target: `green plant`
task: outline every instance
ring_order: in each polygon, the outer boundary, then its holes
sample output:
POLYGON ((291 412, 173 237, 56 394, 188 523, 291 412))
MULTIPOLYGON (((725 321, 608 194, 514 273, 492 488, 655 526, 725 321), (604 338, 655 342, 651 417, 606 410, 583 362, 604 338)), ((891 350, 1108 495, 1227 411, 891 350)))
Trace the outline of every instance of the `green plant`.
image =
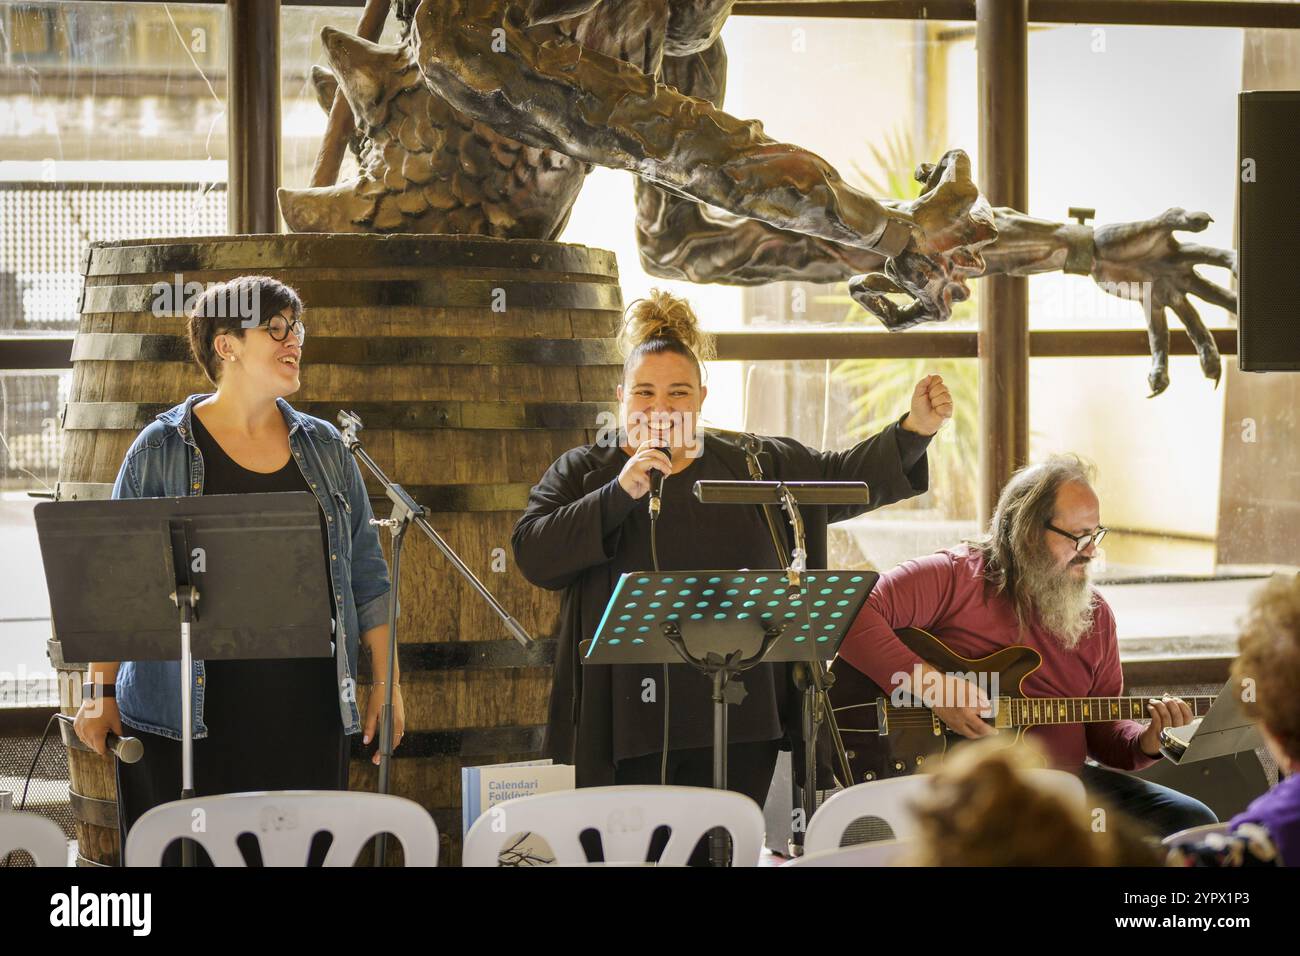
MULTIPOLYGON (((949 519, 971 518, 975 511, 976 479, 979 450, 978 403, 979 399, 978 362, 973 359, 849 359, 834 365, 831 379, 847 386, 855 396, 848 404, 849 416, 843 427, 855 442, 879 431, 897 417, 900 408, 907 408, 916 383, 927 374, 940 374, 954 399, 954 416, 931 444, 929 506, 949 519)), ((923 151, 914 150, 910 135, 903 129, 886 138, 884 151, 871 143, 870 148, 879 176, 853 166, 871 194, 879 198, 910 199, 919 196, 923 185, 913 180, 913 171, 922 160, 933 160, 939 154, 927 144, 923 151)), ((840 292, 816 298, 820 303, 845 305, 844 325, 878 325, 878 321, 850 298, 844 286, 840 292)), ((966 301, 954 305, 951 323, 972 324, 977 314, 975 295, 966 301)))

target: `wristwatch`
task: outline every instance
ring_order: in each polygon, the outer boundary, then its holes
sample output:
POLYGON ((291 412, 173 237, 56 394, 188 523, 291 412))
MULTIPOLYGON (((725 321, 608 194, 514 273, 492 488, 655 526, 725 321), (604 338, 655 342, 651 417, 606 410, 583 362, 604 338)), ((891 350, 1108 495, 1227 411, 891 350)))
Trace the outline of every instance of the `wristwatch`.
POLYGON ((98 684, 94 682, 89 681, 82 684, 82 693, 83 699, 106 698, 115 698, 116 692, 115 683, 98 684), (99 693, 95 693, 98 688, 99 693))

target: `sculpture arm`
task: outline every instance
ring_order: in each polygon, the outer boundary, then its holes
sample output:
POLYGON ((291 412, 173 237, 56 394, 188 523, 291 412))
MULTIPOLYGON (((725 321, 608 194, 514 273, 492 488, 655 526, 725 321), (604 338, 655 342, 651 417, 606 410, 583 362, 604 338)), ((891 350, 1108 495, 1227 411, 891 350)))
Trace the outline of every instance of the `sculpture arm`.
MULTIPOLYGON (((636 186, 637 215, 636 228, 643 267, 652 274, 690 281, 750 285, 782 280, 836 282, 883 269, 886 259, 878 252, 790 230, 705 205, 640 178, 636 186)), ((1037 220, 1006 207, 993 210, 998 239, 982 248, 987 274, 1004 272, 1018 276, 1064 268, 1072 249, 1092 250, 1092 231, 1090 227, 1037 220)), ((723 43, 719 38, 701 50, 684 56, 664 55, 661 70, 663 82, 690 97, 704 100, 720 109, 724 101, 728 61, 723 43)), ((899 200, 879 200, 884 208, 906 214, 899 200)))
MULTIPOLYGON (((640 179, 636 185, 638 243, 643 267, 652 274, 668 278, 733 285, 753 285, 776 281, 804 281, 824 283, 847 281, 860 274, 880 270, 886 261, 879 253, 773 227, 763 222, 734 216, 662 190, 640 179)), ((993 210, 999 239, 981 250, 986 266, 983 275, 1004 274, 1020 276, 1059 271, 1090 275, 1096 261, 1092 226, 1035 219, 1005 206, 993 210)), ((892 203, 880 200, 887 209, 892 203)))
MULTIPOLYGON (((1203 373, 1218 382, 1221 361, 1214 339, 1187 296, 1194 295, 1235 314, 1237 296, 1194 271, 1203 264, 1237 271, 1234 252, 1176 240, 1175 230, 1203 231, 1211 222, 1209 215, 1173 208, 1154 218, 1093 227, 1077 223, 1060 223, 1032 217, 1007 206, 991 210, 997 239, 979 249, 983 260, 972 264, 971 274, 1024 276, 1059 271, 1092 276, 1103 292, 1142 303, 1153 362, 1147 378, 1154 396, 1168 386, 1169 329, 1165 310, 1172 309, 1182 322, 1197 351, 1203 373)), ((892 291, 880 273, 886 261, 873 251, 786 230, 712 208, 644 181, 638 181, 636 230, 642 264, 648 273, 687 281, 750 285, 782 280, 821 282, 848 281, 851 295, 895 330, 917 322, 887 318, 891 313, 882 293, 892 291)), ((687 93, 721 105, 725 91, 726 56, 720 40, 707 49, 685 57, 663 57, 664 81, 687 93)), ((880 200, 887 209, 907 206, 902 201, 880 200)))
POLYGON ((525 9, 505 0, 425 0, 413 20, 417 60, 430 87, 459 110, 529 145, 555 149, 582 161, 632 171, 640 177, 736 215, 758 219, 777 227, 865 249, 881 247, 891 254, 902 252, 913 232, 905 217, 892 214, 880 203, 846 184, 827 161, 797 146, 775 142, 763 132, 761 122, 740 120, 704 101, 687 96, 623 61, 576 44, 551 27, 528 23, 525 9))

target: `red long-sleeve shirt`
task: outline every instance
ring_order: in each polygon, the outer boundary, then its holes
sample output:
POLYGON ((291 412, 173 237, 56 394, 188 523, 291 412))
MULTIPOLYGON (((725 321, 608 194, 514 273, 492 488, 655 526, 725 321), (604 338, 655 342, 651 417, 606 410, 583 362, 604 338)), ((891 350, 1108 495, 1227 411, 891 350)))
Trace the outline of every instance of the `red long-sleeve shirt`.
MULTIPOLYGON (((981 658, 1007 646, 1024 643, 1042 655, 1042 665, 1025 679, 1021 689, 1026 697, 1106 697, 1122 695, 1123 685, 1114 618, 1110 607, 1098 593, 1093 627, 1072 651, 1065 648, 1035 621, 1021 639, 1012 601, 1008 595, 985 594, 982 553, 963 545, 905 562, 882 575, 840 648, 839 656, 887 691, 894 689, 897 673, 910 675, 921 660, 895 636, 894 629, 913 626, 930 632, 963 658, 981 658)), ((1131 720, 1094 723, 1038 726, 1028 729, 1060 768, 1078 771, 1087 755, 1102 764, 1121 769, 1140 769, 1156 762, 1141 751, 1138 741, 1146 726, 1131 720)), ((999 688, 1004 695, 1013 688, 999 688)))

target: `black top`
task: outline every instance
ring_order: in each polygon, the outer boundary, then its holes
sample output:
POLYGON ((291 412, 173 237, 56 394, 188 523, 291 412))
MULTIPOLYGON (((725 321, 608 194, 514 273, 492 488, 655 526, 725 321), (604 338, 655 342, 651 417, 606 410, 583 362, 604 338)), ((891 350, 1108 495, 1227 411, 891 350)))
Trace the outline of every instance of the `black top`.
MULTIPOLYGON (((691 492, 695 480, 734 480, 719 457, 705 454, 663 482, 656 543, 661 571, 701 569, 770 568, 778 566, 770 533, 759 508, 701 504, 691 492)), ((713 721, 710 680, 684 663, 668 665, 670 693, 665 694, 663 665, 611 665, 614 761, 661 751, 663 742, 663 701, 669 697, 669 750, 711 746, 713 721)), ((759 664, 741 677, 747 697, 728 711, 728 738, 731 744, 773 740, 782 736, 771 664, 759 664)), ((622 573, 653 569, 647 499, 633 500, 615 478, 607 486, 613 509, 625 502, 621 536, 610 564, 615 582, 622 573)))
MULTIPOLYGON (((339 707, 337 665, 333 657, 243 660, 204 660, 203 716, 209 735, 193 742, 193 767, 197 796, 263 790, 322 790, 347 788, 349 748, 339 707)), ((120 829, 125 834, 142 814, 154 806, 180 798, 181 741, 134 730, 145 743, 145 757, 133 765, 116 761, 120 829)), ((241 467, 228 456, 198 418, 192 414, 193 433, 204 462, 204 495, 250 493, 312 491, 292 455, 284 467, 273 473, 258 473, 241 467)), ((327 526, 323 510, 320 518, 325 572, 328 578, 329 554, 327 526)), ((166 856, 167 865, 179 865, 179 843, 173 843, 166 856)), ((296 568, 284 568, 286 577, 301 572, 296 568)), ((333 588, 327 580, 327 591, 333 604, 333 588)), ((208 860, 200 849, 199 863, 208 860)))
MULTIPOLYGON (((593 636, 621 573, 652 569, 646 497, 634 501, 616 482, 628 456, 618 446, 597 444, 571 450, 554 463, 530 494, 529 505, 511 535, 515 558, 524 576, 539 586, 564 592, 544 753, 557 761, 576 764, 578 786, 613 784, 616 761, 659 751, 662 745, 663 666, 581 665, 579 644, 593 636), (642 703, 644 678, 656 679, 656 701, 642 703)), ((690 492, 696 479, 749 479, 745 456, 734 433, 706 433, 703 455, 683 472, 665 481, 658 544, 661 570, 772 567, 775 563, 771 538, 760 507, 700 505, 690 492)), ((927 440, 891 424, 881 433, 843 452, 820 452, 786 438, 757 438, 765 479, 866 481, 871 492, 867 506, 802 508, 810 569, 826 567, 826 525, 923 492, 928 488, 927 440)), ((729 711, 730 741, 792 739, 799 733, 798 701, 785 664, 771 664, 752 669, 742 678, 749 697, 729 711)), ((670 750, 711 745, 709 687, 703 678, 684 664, 671 669, 670 750)), ((788 528, 779 512, 776 520, 789 550, 788 528)))
MULTIPOLYGON (((332 738, 342 731, 342 719, 337 700, 338 686, 336 661, 332 658, 221 660, 206 661, 205 721, 213 738, 224 736, 220 721, 227 695, 239 698, 241 719, 261 711, 260 720, 285 720, 295 725, 295 734, 307 733, 310 738, 326 734, 332 738), (216 723, 208 718, 215 706, 216 723)), ((311 491, 310 485, 291 454, 283 467, 274 473, 260 473, 244 468, 230 458, 196 416, 192 416, 193 432, 204 462, 203 495, 311 491)), ((326 519, 322 509, 320 519, 326 581, 333 616, 333 585, 328 579, 329 547, 326 519)), ((285 568, 285 575, 297 574, 299 569, 285 568)))
MULTIPOLYGON (((285 466, 272 473, 263 473, 246 469, 229 457, 202 423, 197 414, 192 414, 194 438, 202 456, 204 466, 203 495, 251 493, 293 492, 304 491, 314 496, 310 485, 295 461, 291 452, 285 466)), ((329 578, 330 552, 326 518, 323 508, 319 514, 326 581, 326 592, 330 597, 333 617, 334 586, 329 578)))

